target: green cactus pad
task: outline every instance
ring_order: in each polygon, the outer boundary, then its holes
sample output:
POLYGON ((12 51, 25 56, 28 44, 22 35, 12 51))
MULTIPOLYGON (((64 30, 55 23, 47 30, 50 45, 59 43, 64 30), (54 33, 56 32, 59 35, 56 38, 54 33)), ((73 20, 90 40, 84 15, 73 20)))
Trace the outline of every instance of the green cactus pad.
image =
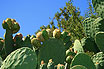
POLYGON ((97 33, 96 33, 95 37, 95 41, 97 45, 100 50, 100 51, 104 52, 104 32, 99 32, 97 33))
POLYGON ((84 52, 83 48, 79 40, 77 38, 74 43, 73 49, 74 47, 74 52, 77 51, 77 53, 84 52))
POLYGON ((92 3, 95 10, 99 15, 100 16, 104 18, 104 0, 92 0, 92 3))
POLYGON ((81 40, 81 44, 83 47, 84 51, 94 52, 95 53, 99 52, 99 50, 94 40, 90 38, 82 38, 81 40))
POLYGON ((64 43, 60 40, 55 38, 51 38, 43 42, 43 44, 40 49, 38 57, 39 63, 38 61, 39 65, 42 60, 47 63, 48 63, 48 60, 51 59, 54 61, 55 65, 57 65, 59 63, 64 63, 65 57, 65 48, 64 43))
POLYGON ((70 68, 71 69, 88 69, 84 66, 80 65, 76 65, 70 68))
POLYGON ((96 66, 97 69, 104 69, 104 53, 103 52, 99 52, 97 53, 91 57, 91 58, 96 66))
POLYGON ((31 49, 27 47, 23 47, 23 48, 18 49, 14 51, 10 54, 9 54, 5 60, 3 62, 3 66, 2 64, 1 69, 36 69, 37 63, 37 58, 36 53, 31 50, 31 49))
POLYGON ((96 18, 97 19, 93 18, 86 18, 83 22, 84 29, 85 35, 89 38, 94 38, 96 33, 100 31, 104 31, 104 19, 100 17, 96 18))
POLYGON ((73 59, 71 63, 70 67, 73 67, 75 65, 82 65, 89 69, 96 69, 94 64, 90 57, 90 56, 87 55, 83 53, 80 53, 76 55, 73 59))
POLYGON ((94 37, 95 34, 93 26, 93 23, 95 19, 93 18, 86 18, 83 22, 83 23, 84 28, 83 26, 85 34, 87 37, 94 37))

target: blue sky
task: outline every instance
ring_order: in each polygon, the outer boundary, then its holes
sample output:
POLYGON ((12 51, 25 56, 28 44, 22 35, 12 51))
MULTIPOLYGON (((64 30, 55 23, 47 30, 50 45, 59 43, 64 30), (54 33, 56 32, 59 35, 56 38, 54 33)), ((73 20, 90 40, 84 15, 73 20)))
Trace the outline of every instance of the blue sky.
MULTIPOLYGON (((59 8, 63 8, 65 6, 66 2, 70 1, 68 0, 0 0, 0 37, 4 37, 3 36, 5 32, 6 31, 2 28, 2 24, 3 20, 5 20, 7 18, 11 18, 16 19, 16 21, 20 24, 20 28, 21 27, 19 32, 17 33, 22 33, 24 37, 25 36, 29 34, 32 35, 40 28, 40 26, 44 25, 48 25, 51 20, 48 18, 51 17, 51 18, 54 17, 55 13, 60 10, 59 9, 59 8)), ((84 15, 85 11, 87 10, 88 6, 87 0, 74 0, 74 4, 75 6, 80 8, 81 14, 82 15, 84 15)))

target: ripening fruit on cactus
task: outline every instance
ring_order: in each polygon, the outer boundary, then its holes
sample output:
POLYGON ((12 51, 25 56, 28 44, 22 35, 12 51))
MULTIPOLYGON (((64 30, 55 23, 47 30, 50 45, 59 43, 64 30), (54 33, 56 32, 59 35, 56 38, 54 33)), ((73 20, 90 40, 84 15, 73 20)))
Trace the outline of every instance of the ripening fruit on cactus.
POLYGON ((12 30, 13 34, 18 32, 20 29, 20 27, 18 23, 16 21, 15 23, 14 21, 12 30))
POLYGON ((41 42, 36 38, 34 38, 31 40, 31 44, 35 47, 36 47, 36 48, 41 46, 41 42))
POLYGON ((61 64, 58 64, 57 67, 57 69, 65 69, 65 66, 61 64))
POLYGON ((60 30, 59 29, 55 29, 53 32, 53 37, 58 38, 60 38, 61 34, 60 30))
POLYGON ((45 40, 42 35, 42 32, 38 32, 36 35, 37 40, 38 40, 42 42, 45 40))
POLYGON ((17 33, 14 38, 14 42, 16 42, 16 39, 17 37, 22 40, 23 36, 21 33, 17 33))
POLYGON ((4 20, 2 24, 3 29, 5 29, 9 28, 9 27, 6 21, 4 20))
POLYGON ((16 20, 15 19, 11 19, 12 23, 16 22, 16 20))
POLYGON ((50 29, 46 29, 47 33, 48 31, 48 36, 51 37, 52 37, 52 30, 50 29))
POLYGON ((12 22, 10 18, 8 18, 5 20, 9 26, 10 30, 12 27, 12 22))

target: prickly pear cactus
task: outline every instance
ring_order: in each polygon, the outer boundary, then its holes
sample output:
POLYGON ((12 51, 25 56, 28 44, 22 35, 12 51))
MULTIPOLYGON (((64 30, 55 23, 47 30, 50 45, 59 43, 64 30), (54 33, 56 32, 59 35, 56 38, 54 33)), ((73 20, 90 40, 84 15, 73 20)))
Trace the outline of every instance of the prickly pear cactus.
POLYGON ((6 57, 6 58, 3 62, 3 66, 2 64, 1 69, 36 69, 37 63, 37 58, 36 53, 31 50, 31 49, 27 47, 23 47, 14 51, 6 57))
POLYGON ((96 33, 95 37, 95 41, 100 51, 104 52, 104 38, 103 40, 104 36, 104 32, 100 32, 96 33))
POLYGON ((84 66, 80 65, 76 65, 70 68, 71 69, 88 69, 84 66))
POLYGON ((81 44, 83 47, 84 51, 87 51, 96 53, 100 51, 95 42, 96 41, 90 38, 82 38, 81 40, 81 44))
POLYGON ((48 63, 48 60, 51 59, 54 61, 55 65, 57 65, 59 63, 64 63, 65 57, 65 47, 63 41, 60 40, 55 38, 51 38, 43 42, 43 44, 40 48, 38 55, 38 57, 39 63, 38 61, 39 65, 41 61, 44 60, 44 62, 48 63))
POLYGON ((104 53, 103 52, 99 52, 97 53, 90 58, 93 60, 93 61, 96 67, 96 69, 104 69, 104 53))
POLYGON ((82 46, 79 40, 77 38, 74 43, 73 49, 74 47, 74 52, 77 51, 77 53, 83 52, 84 54, 84 51, 82 46))
POLYGON ((3 29, 7 30, 6 31, 5 36, 4 48, 7 56, 9 54, 13 51, 13 45, 14 45, 13 41, 12 37, 13 39, 13 34, 18 32, 20 30, 20 26, 19 25, 16 21, 16 20, 8 18, 7 19, 3 21, 2 25, 3 29))
POLYGON ((80 53, 76 55, 75 56, 72 61, 70 67, 73 67, 75 65, 82 65, 89 69, 96 69, 94 64, 90 57, 87 55, 83 53, 80 53))
POLYGON ((104 31, 104 22, 103 24, 104 20, 104 19, 103 19, 100 17, 96 18, 97 19, 93 18, 86 18, 83 22, 85 34, 88 38, 94 38, 96 33, 100 31, 104 31))
POLYGON ((100 16, 103 18, 104 18, 104 0, 92 0, 92 3, 95 10, 99 15, 100 16))
POLYGON ((95 19, 93 18, 86 18, 83 22, 83 27, 84 25, 83 29, 84 28, 85 35, 90 38, 90 37, 94 37, 95 33, 94 32, 93 23, 95 19))

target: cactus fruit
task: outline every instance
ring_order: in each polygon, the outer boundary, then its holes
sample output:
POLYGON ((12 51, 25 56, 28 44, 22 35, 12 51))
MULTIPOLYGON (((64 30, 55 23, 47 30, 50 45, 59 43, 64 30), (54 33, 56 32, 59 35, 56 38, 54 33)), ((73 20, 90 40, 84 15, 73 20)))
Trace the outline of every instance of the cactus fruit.
POLYGON ((47 69, 54 69, 54 61, 53 63, 52 59, 50 59, 47 66, 47 69))
POLYGON ((33 35, 29 38, 32 40, 33 38, 37 38, 35 37, 37 36, 33 35))
POLYGON ((53 32, 53 37, 56 38, 60 38, 61 34, 60 30, 59 29, 55 29, 53 32))
POLYGON ((36 38, 34 38, 31 40, 31 44, 36 48, 39 48, 41 46, 41 42, 36 38))
POLYGON ((50 29, 46 29, 47 33, 48 31, 48 36, 50 37, 54 36, 52 34, 52 30, 50 29))
POLYGON ((19 25, 16 21, 16 20, 8 18, 7 19, 3 21, 2 25, 4 29, 8 29, 12 31, 13 34, 18 32, 20 30, 20 26, 19 25))
POLYGON ((57 69, 65 69, 65 66, 62 64, 58 64, 57 67, 57 69))
POLYGON ((65 57, 65 47, 63 41, 55 38, 51 38, 47 40, 43 42, 43 43, 39 50, 38 57, 39 63, 38 61, 39 65, 41 61, 44 60, 44 62, 48 63, 49 58, 50 59, 54 59, 53 60, 56 66, 58 63, 64 63, 65 57))
POLYGON ((6 21, 4 20, 2 24, 3 29, 9 29, 9 27, 6 21))
POLYGON ((91 57, 91 58, 94 63, 96 67, 96 69, 104 69, 104 53, 103 52, 99 52, 97 53, 91 57))
POLYGON ((44 62, 42 59, 41 64, 39 69, 47 69, 47 64, 45 63, 44 62))
POLYGON ((42 32, 38 32, 36 35, 36 37, 39 41, 43 42, 45 40, 42 34, 42 32))
POLYGON ((14 39, 14 42, 16 42, 16 38, 18 38, 22 40, 23 36, 21 33, 17 33, 13 39, 14 39))
POLYGON ((82 65, 89 69, 96 69, 94 64, 90 57, 87 55, 83 53, 79 53, 76 55, 75 56, 72 60, 70 67, 73 67, 75 65, 82 65))
POLYGON ((13 29, 12 27, 13 34, 18 32, 20 29, 20 27, 18 23, 16 22, 13 23, 13 29))
POLYGON ((72 58, 72 56, 67 56, 66 61, 68 64, 71 64, 72 58))
POLYGON ((80 65, 76 65, 70 68, 71 69, 88 69, 84 66, 80 65))
POLYGON ((36 69, 37 63, 37 57, 35 52, 29 48, 27 47, 23 47, 21 48, 20 48, 14 51, 6 57, 6 58, 3 62, 3 66, 2 64, 1 69, 36 69))

